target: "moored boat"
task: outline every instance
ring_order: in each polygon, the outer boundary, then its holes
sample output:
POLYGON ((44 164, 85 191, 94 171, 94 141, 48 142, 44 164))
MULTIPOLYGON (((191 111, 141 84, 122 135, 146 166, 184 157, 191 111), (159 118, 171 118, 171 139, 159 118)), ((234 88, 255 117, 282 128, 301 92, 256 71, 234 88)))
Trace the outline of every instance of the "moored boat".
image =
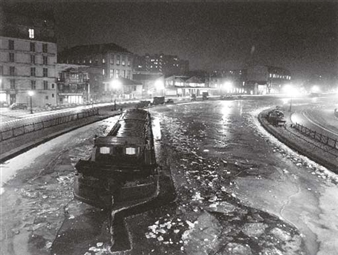
POLYGON ((156 162, 151 121, 151 117, 148 111, 140 109, 129 109, 124 112, 107 136, 103 137, 98 137, 94 139, 94 147, 90 158, 85 160, 79 160, 75 167, 77 171, 75 180, 74 195, 77 199, 91 205, 101 208, 108 208, 117 211, 144 203, 156 197, 159 192, 158 166, 156 162))

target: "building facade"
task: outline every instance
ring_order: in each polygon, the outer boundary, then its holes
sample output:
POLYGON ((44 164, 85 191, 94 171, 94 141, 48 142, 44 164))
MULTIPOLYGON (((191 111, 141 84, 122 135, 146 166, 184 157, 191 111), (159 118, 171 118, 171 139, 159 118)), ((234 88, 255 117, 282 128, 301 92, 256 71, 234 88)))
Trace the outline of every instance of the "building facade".
POLYGON ((57 80, 57 105, 79 104, 90 103, 91 101, 89 78, 88 70, 87 72, 86 68, 88 67, 81 65, 57 64, 58 77, 57 80))
POLYGON ((280 93, 284 85, 291 82, 291 75, 290 71, 284 68, 279 67, 259 65, 254 65, 256 66, 251 66, 245 69, 238 69, 214 72, 209 81, 209 86, 212 87, 219 88, 221 94, 227 93, 248 94, 271 94, 280 93))
POLYGON ((143 56, 137 56, 135 59, 135 73, 145 72, 152 73, 160 73, 166 76, 175 75, 182 75, 186 74, 189 70, 189 61, 179 59, 179 57, 175 55, 167 55, 160 53, 162 54, 157 54, 151 55, 147 54, 143 56))
POLYGON ((134 80, 142 84, 142 97, 145 98, 155 96, 163 96, 164 94, 164 78, 161 73, 137 73, 139 74, 134 74, 134 80))
MULTIPOLYGON (((101 73, 106 80, 111 79, 122 77, 122 78, 133 79, 133 67, 134 55, 127 50, 113 43, 103 44, 83 45, 75 46, 69 49, 65 50, 59 54, 59 63, 75 64, 79 64, 86 65, 90 67, 95 67, 95 69, 100 69, 101 73)), ((110 90, 107 86, 103 84, 99 89, 101 92, 110 90)))
POLYGON ((185 97, 194 95, 198 96, 202 95, 203 92, 209 92, 214 89, 207 88, 205 82, 203 79, 195 76, 170 76, 165 78, 165 93, 166 95, 175 96, 180 96, 185 97))
POLYGON ((246 87, 250 93, 257 94, 269 94, 280 93, 282 89, 283 85, 291 82, 291 75, 290 71, 284 68, 279 67, 269 66, 258 65, 247 68, 246 87))
POLYGON ((54 21, 50 18, 52 14, 35 14, 31 12, 23 13, 11 8, 0 7, 1 26, 0 27, 0 101, 9 104, 16 103, 28 103, 30 99, 27 91, 34 91, 32 102, 33 106, 42 106, 49 104, 55 105, 57 100, 56 97, 56 86, 55 82, 56 76, 57 48, 54 30, 54 21))

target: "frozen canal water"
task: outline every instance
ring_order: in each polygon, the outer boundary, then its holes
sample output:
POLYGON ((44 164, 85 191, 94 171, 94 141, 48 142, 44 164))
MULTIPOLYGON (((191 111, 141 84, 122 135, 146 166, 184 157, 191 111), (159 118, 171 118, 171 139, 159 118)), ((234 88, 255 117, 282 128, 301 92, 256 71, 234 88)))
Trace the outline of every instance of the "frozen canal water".
MULTIPOLYGON (((337 177, 323 168, 283 146, 260 127, 255 117, 261 109, 275 103, 264 101, 207 101, 159 107, 150 110, 154 117, 160 121, 162 139, 157 142, 158 160, 164 169, 171 172, 177 194, 175 203, 140 214, 129 217, 126 222, 133 241, 132 254, 212 254, 338 254, 338 196, 337 177)), ((1 199, 1 246, 4 254, 48 254, 64 218, 73 219, 75 214, 72 210, 77 204, 72 197, 73 165, 78 159, 90 155, 91 139, 95 134, 103 134, 106 126, 111 125, 117 119, 111 119, 72 132, 38 147, 9 161, 2 166, 1 170, 6 182, 1 199), (16 173, 16 177, 11 177, 11 173, 16 173)), ((96 247, 88 248, 87 254, 106 254, 101 243, 96 247)))

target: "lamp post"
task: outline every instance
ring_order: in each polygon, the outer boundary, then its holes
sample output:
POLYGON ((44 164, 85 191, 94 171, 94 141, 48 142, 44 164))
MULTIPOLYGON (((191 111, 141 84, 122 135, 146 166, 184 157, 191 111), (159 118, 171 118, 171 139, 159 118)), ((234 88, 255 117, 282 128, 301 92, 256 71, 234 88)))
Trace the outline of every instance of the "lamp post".
POLYGON ((233 87, 233 83, 230 81, 226 81, 223 85, 223 87, 222 85, 224 91, 228 94, 229 94, 233 87))
MULTIPOLYGON (((121 81, 117 79, 114 79, 110 81, 111 98, 111 102, 113 102, 113 92, 115 92, 119 89, 120 89, 122 85, 121 81)), ((115 106, 116 104, 116 98, 115 100, 115 106)))
POLYGON ((299 90, 298 89, 295 85, 291 84, 285 84, 283 88, 282 89, 285 94, 290 98, 289 103, 289 112, 293 111, 292 110, 293 99, 299 94, 299 90))
POLYGON ((28 94, 30 98, 30 113, 33 114, 32 103, 32 98, 34 94, 34 91, 30 91, 32 90, 28 91, 28 94))
POLYGON ((161 91, 162 96, 164 96, 164 88, 165 90, 163 79, 160 78, 156 80, 155 83, 155 87, 157 91, 161 91))

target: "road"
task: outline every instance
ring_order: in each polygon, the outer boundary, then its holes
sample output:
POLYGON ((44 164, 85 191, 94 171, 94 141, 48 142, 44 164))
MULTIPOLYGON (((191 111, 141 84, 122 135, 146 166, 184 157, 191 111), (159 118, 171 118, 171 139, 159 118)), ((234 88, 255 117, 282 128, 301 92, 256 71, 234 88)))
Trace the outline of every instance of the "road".
POLYGON ((334 139, 338 139, 338 118, 334 114, 334 109, 338 107, 337 100, 325 98, 318 98, 317 103, 307 106, 306 108, 302 107, 299 110, 299 107, 296 107, 296 112, 293 114, 292 119, 293 121, 303 125, 311 129, 319 132, 334 139))
MULTIPOLYGON (((161 138, 156 141, 158 161, 163 167, 164 171, 171 172, 177 196, 175 202, 146 210, 125 219, 128 233, 122 243, 132 240, 131 254, 211 254, 239 254, 291 254, 322 255, 338 253, 338 180, 336 175, 306 158, 299 155, 280 143, 259 125, 256 116, 262 109, 281 103, 274 100, 265 101, 207 101, 157 107, 150 110, 161 129, 161 138)), ((75 201, 72 194, 72 184, 74 176, 74 163, 90 154, 93 136, 102 134, 117 120, 113 118, 71 132, 33 149, 8 161, 1 166, 3 189, 1 200, 1 245, 3 254, 57 254, 107 254, 108 244, 104 235, 104 217, 100 211, 75 201), (70 240, 64 243, 63 252, 55 245, 60 238, 60 229, 70 240), (93 217, 88 215, 95 215, 97 227, 93 227, 93 217)))

